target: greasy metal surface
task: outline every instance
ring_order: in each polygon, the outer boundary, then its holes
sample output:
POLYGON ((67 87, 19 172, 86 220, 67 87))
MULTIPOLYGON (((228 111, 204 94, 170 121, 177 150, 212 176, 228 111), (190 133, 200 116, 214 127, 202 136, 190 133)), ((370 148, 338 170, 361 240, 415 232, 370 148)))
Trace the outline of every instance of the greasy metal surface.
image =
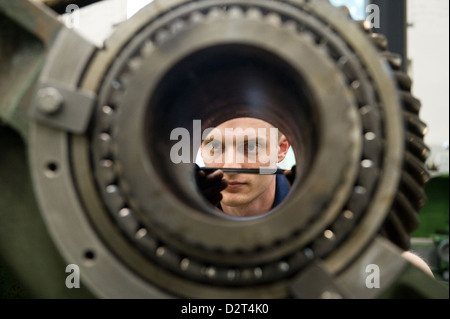
POLYGON ((16 130, 0 125, 0 187, 1 191, 0 202, 0 298, 36 298, 43 299, 52 298, 56 299, 75 298, 93 298, 82 277, 80 289, 67 289, 64 284, 67 274, 65 270, 68 262, 61 255, 48 231, 40 213, 31 182, 30 171, 28 167, 27 145, 16 130), (7 287, 10 280, 11 285, 7 287))
POLYGON ((351 295, 351 291, 347 290, 347 287, 338 284, 334 276, 327 271, 322 261, 318 260, 311 264, 299 274, 300 275, 291 282, 290 289, 293 297, 299 299, 348 299, 351 295), (304 289, 304 287, 309 287, 309 289, 304 289))
POLYGON ((35 192, 40 200, 40 210, 44 212, 43 217, 55 243, 68 264, 75 264, 79 266, 86 284, 97 297, 115 298, 164 297, 164 295, 142 281, 132 273, 123 268, 120 263, 115 262, 115 257, 104 245, 93 230, 89 220, 84 216, 83 209, 78 199, 70 171, 69 152, 69 147, 66 134, 59 130, 33 123, 30 128, 31 136, 30 140, 31 158, 34 183, 36 187, 35 192), (53 196, 52 200, 42 200, 44 193, 51 192, 60 196, 53 196), (56 165, 57 171, 49 175, 47 169, 49 163, 56 165), (94 260, 85 257, 88 252, 93 254, 94 260), (110 284, 112 279, 114 283, 112 290, 110 284), (40 186, 45 182, 45 187, 40 186))
POLYGON ((56 13, 44 5, 35 1, 23 0, 16 0, 12 1, 6 0, 0 0, 0 12, 7 16, 18 25, 30 33, 34 35, 47 47, 49 47, 62 27, 62 23, 58 21, 56 13))
POLYGON ((448 282, 446 283, 435 279, 424 273, 423 271, 412 264, 407 264, 407 265, 390 286, 390 287, 376 297, 379 299, 408 299, 412 300, 427 299, 436 299, 449 300, 449 291, 448 282))
MULTIPOLYGON (((43 68, 39 79, 40 83, 44 84, 48 81, 57 79, 62 85, 66 85, 70 89, 75 90, 78 86, 78 82, 85 71, 86 65, 90 60, 96 49, 95 45, 89 42, 75 31, 71 29, 63 28, 54 43, 46 58, 47 62, 43 68)), ((91 90, 85 90, 89 92, 91 90)))
POLYGON ((19 26, 12 20, 0 12, 0 120, 21 133, 22 137, 26 140, 28 136, 27 132, 28 122, 26 114, 32 99, 32 95, 31 91, 41 69, 45 56, 45 47, 36 37, 19 26))
MULTIPOLYGON (((385 239, 380 237, 370 243, 357 259, 343 272, 335 279, 338 284, 344 287, 350 294, 347 298, 370 299, 377 298, 389 289, 395 281, 400 273, 409 265, 409 262, 401 256, 401 251, 391 243, 385 239), (374 289, 368 289, 366 282, 368 276, 373 270, 369 266, 376 266, 380 271, 380 284, 378 288, 374 289)), ((429 275, 423 272, 423 278, 429 275)))

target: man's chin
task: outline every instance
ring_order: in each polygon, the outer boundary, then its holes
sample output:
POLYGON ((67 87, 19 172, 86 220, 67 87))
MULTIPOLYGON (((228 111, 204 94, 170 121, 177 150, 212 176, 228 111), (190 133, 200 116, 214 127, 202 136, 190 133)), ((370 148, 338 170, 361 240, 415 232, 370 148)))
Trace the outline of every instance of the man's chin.
POLYGON ((227 198, 225 196, 221 202, 221 204, 226 206, 235 208, 236 207, 240 207, 248 204, 250 202, 247 200, 245 200, 237 198, 227 198))

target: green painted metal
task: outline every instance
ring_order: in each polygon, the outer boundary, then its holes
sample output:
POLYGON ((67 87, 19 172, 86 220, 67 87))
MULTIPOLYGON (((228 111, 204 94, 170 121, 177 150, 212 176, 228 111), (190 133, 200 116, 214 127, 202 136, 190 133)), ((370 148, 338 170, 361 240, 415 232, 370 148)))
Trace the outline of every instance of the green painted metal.
POLYGON ((434 236, 434 234, 448 231, 449 221, 449 181, 448 176, 441 176, 439 177, 432 178, 425 188, 428 200, 426 204, 419 214, 420 226, 412 235, 412 237, 419 238, 428 238, 434 236))

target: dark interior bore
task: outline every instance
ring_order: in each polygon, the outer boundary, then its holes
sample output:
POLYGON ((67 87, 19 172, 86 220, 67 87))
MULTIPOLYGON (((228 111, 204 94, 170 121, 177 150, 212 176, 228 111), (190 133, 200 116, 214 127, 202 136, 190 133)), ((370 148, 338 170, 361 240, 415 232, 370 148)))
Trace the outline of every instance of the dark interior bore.
POLYGON ((218 125, 228 120, 243 117, 251 117, 261 119, 272 124, 285 134, 292 145, 296 157, 298 176, 294 187, 298 187, 300 181, 304 178, 312 164, 316 149, 319 130, 317 116, 314 111, 312 98, 302 76, 290 65, 277 56, 259 48, 243 45, 232 45, 228 44, 207 48, 196 52, 186 57, 173 66, 161 80, 151 96, 147 109, 145 137, 152 165, 168 188, 187 204, 199 209, 199 199, 193 174, 197 150, 192 147, 199 135, 194 130, 193 120, 201 120, 201 131, 218 125), (171 133, 176 128, 184 128, 189 132, 190 142, 190 162, 175 164, 170 157, 171 148, 179 141, 170 139, 171 133))

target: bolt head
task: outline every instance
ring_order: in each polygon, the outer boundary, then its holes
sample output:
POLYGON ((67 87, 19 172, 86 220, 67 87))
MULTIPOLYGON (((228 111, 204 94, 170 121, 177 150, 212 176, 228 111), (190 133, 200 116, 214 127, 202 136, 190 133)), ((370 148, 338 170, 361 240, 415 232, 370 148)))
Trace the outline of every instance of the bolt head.
POLYGON ((39 111, 47 115, 53 115, 57 113, 62 109, 64 100, 60 92, 56 89, 52 87, 48 87, 39 90, 37 95, 38 107, 39 111))

